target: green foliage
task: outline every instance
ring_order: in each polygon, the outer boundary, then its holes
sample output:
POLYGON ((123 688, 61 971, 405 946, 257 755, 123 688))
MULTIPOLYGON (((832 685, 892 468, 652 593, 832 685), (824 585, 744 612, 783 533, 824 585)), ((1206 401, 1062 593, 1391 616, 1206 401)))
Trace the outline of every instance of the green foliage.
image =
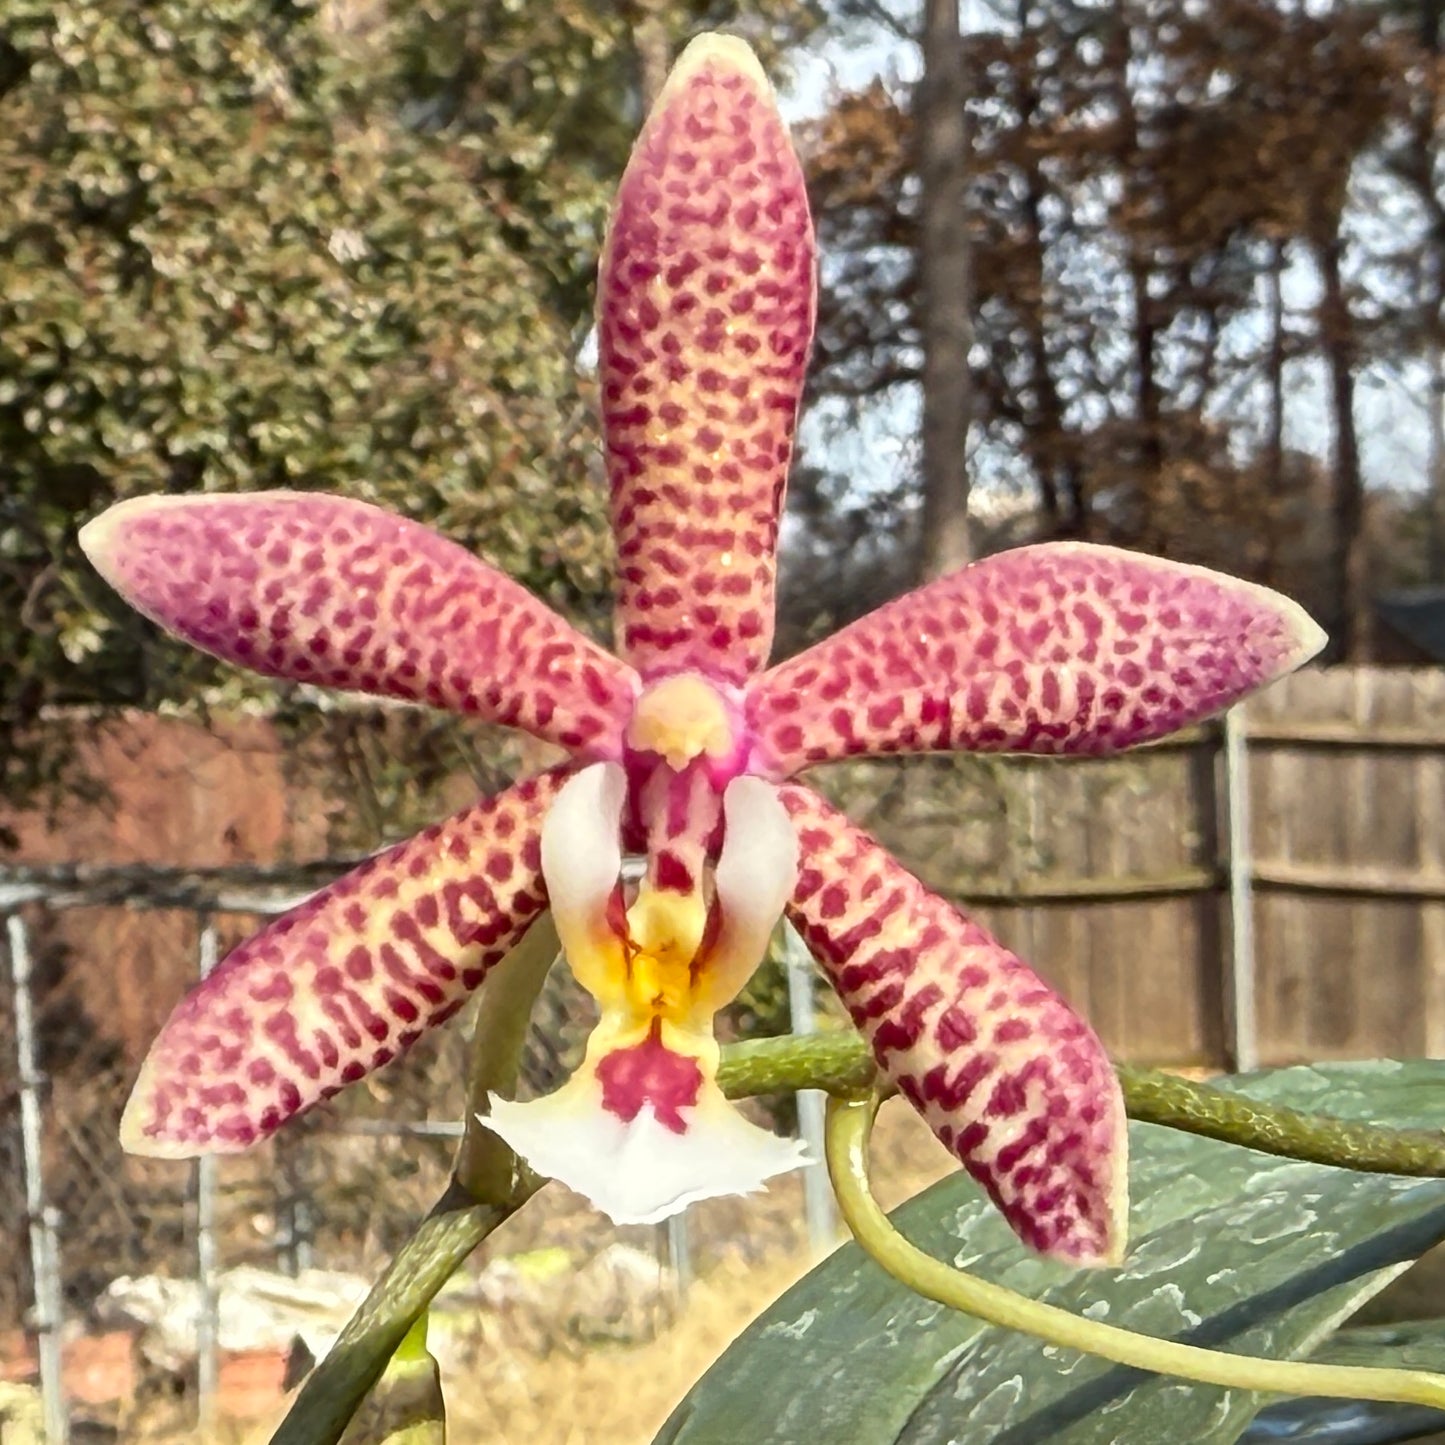
MULTIPOLYGON (((1178 1131, 1135 1123, 1131 1135, 1134 1245, 1123 1271, 1078 1271, 1025 1254, 966 1176, 956 1174, 904 1207, 895 1218, 903 1232, 936 1257, 1030 1295, 1129 1328, 1277 1359, 1310 1354, 1350 1314, 1445 1234, 1445 1184, 1354 1173, 1255 1153, 1178 1131)), ((1087 1442, 1237 1439, 1266 1400, 1256 1395, 1147 1377, 983 1325, 912 1293, 849 1245, 818 1268, 754 1323, 680 1405, 658 1440, 698 1445, 724 1441, 907 1442, 911 1445, 1036 1440, 1087 1442)), ((1319 1066, 1281 1070, 1230 1083, 1254 1098, 1379 1123, 1430 1128, 1438 1119, 1439 1062, 1319 1066)))
POLYGON ((421 128, 476 138, 473 163, 505 201, 496 220, 511 245, 533 260, 540 292, 578 327, 590 317, 598 245, 612 190, 640 121, 631 31, 625 5, 599 5, 592 0, 541 7, 448 0, 422 7, 391 0, 382 45, 393 58, 396 98, 410 108, 421 128))
POLYGON ((606 583, 598 495, 590 475, 591 428, 579 400, 567 328, 539 302, 536 276, 496 223, 496 201, 467 169, 472 144, 408 131, 332 48, 310 10, 247 1, 94 7, 79 1, 10 14, 0 169, 11 177, 0 220, 0 474, 5 502, 6 616, 21 614, 24 636, 4 639, 11 663, 51 695, 152 702, 177 693, 190 669, 140 663, 141 631, 98 602, 72 550, 74 524, 114 498, 142 491, 288 486, 346 491, 433 521, 560 601, 596 595, 606 583))
POLYGON ((384 42, 375 46, 393 58, 395 91, 421 126, 479 138, 479 163, 506 198, 503 232, 546 273, 549 299, 570 317, 590 316, 595 278, 596 247, 615 181, 644 117, 645 92, 690 35, 725 26, 745 33, 773 77, 779 77, 783 50, 805 36, 822 18, 819 0, 560 0, 547 6, 439 0, 420 8, 403 0, 385 0, 384 42))
MULTIPOLYGON (((46 704, 236 703, 274 690, 161 641, 93 577, 74 544, 78 525, 116 499, 141 492, 292 487, 360 496, 434 524, 601 632, 610 566, 593 406, 575 357, 589 326, 593 275, 609 198, 640 116, 634 24, 646 17, 668 49, 701 24, 736 18, 734 6, 679 0, 639 8, 591 0, 538 8, 498 0, 413 6, 376 0, 156 0, 14 2, 0 19, 0 455, 0 783, 13 799, 54 778, 58 750, 31 730, 46 704)), ((775 43, 795 34, 807 9, 769 0, 755 29, 775 43)))

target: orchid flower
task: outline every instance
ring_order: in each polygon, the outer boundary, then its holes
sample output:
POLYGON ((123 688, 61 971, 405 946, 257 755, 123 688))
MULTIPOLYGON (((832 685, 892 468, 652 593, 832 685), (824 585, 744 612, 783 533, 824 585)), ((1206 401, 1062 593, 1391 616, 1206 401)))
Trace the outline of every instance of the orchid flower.
POLYGON ((236 949, 172 1014, 144 1064, 121 1126, 129 1150, 168 1158, 242 1149, 390 1059, 451 1015, 549 907, 569 965, 600 1007, 583 1064, 557 1094, 522 1104, 493 1098, 488 1124, 535 1168, 581 1192, 621 1223, 655 1221, 700 1198, 748 1190, 803 1161, 799 1146, 749 1124, 718 1091, 714 1017, 748 981, 783 913, 796 924, 890 1077, 1034 1249, 1084 1264, 1121 1258, 1126 1198, 1125 1119, 1113 1070, 1095 1033, 1028 967, 793 776, 805 767, 847 757, 940 751, 1102 754, 1145 742, 1219 710, 1313 655, 1323 634, 1281 595, 1207 571, 1086 544, 1027 545, 928 584, 771 670, 775 543, 815 313, 815 246, 802 174, 761 67, 741 41, 708 35, 688 47, 657 101, 622 180, 601 264, 598 312, 600 390, 618 568, 616 656, 595 645, 518 585, 430 530, 362 503, 290 492, 131 499, 88 524, 81 540, 98 569, 141 612, 196 647, 269 676, 408 700, 519 728, 566 750, 568 759, 376 856, 236 949), (640 882, 622 882, 624 856, 644 858, 640 882))

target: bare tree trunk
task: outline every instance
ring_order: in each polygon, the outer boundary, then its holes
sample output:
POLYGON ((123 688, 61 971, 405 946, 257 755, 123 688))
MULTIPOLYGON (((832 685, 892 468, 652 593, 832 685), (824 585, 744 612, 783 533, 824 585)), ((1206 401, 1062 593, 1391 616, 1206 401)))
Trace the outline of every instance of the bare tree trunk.
POLYGON ((969 524, 967 443, 972 419, 970 269, 964 214, 968 159, 965 102, 966 79, 958 0, 924 0, 923 55, 924 73, 917 92, 916 113, 921 191, 919 266, 923 348, 922 413, 923 526, 918 565, 919 579, 939 576, 969 561, 972 554, 969 524))
MULTIPOLYGON (((1165 517, 1169 509, 1162 489, 1164 462, 1161 417, 1162 400, 1156 373, 1157 308, 1148 291, 1154 252, 1153 244, 1126 230, 1131 309, 1130 340, 1133 351, 1133 402, 1135 438, 1132 482, 1136 497, 1134 523, 1127 536, 1128 543, 1149 551, 1163 551, 1169 535, 1165 517)), ((1141 152, 1138 115, 1130 80, 1132 48, 1129 5, 1118 0, 1106 43, 1118 129, 1116 160, 1127 193, 1139 169, 1141 152)))
MULTIPOLYGON (((1046 535, 1056 538, 1080 538, 1086 534, 1086 507, 1077 449, 1066 428, 1064 404, 1055 383, 1047 345, 1049 283, 1046 272, 1047 247, 1043 211, 1046 186, 1032 145, 1033 134, 1038 126, 1038 95, 1026 74, 1021 77, 1019 128, 1025 140, 1023 215, 1026 222, 1022 242, 1028 260, 1037 308, 1022 313, 1031 378, 1036 395, 1037 434, 1024 440, 1038 479, 1046 535)), ((1030 32, 1031 16, 1029 0, 1020 0, 1014 17, 1020 36, 1030 32)))
POLYGON ((1284 241, 1277 238, 1270 241, 1269 262, 1267 271, 1269 331, 1269 346, 1266 365, 1267 405, 1265 434, 1262 446, 1264 493, 1269 510, 1263 525, 1262 579, 1272 583, 1276 577, 1281 533, 1280 519, 1285 502, 1285 465, 1284 461, 1286 326, 1283 282, 1286 254, 1284 241))
MULTIPOLYGON (((1431 330, 1427 344, 1428 385, 1426 398, 1428 427, 1427 480, 1430 501, 1428 539, 1427 578, 1433 584, 1445 583, 1445 347, 1442 343, 1441 286, 1436 280, 1429 319, 1431 330)), ((1441 264, 1441 257, 1435 260, 1437 271, 1441 264)))
POLYGON ((1364 497, 1354 407, 1355 379, 1353 365, 1352 324, 1340 270, 1341 241, 1336 235, 1319 247, 1318 258, 1323 288, 1319 311, 1320 342, 1325 359, 1335 434, 1332 487, 1333 528, 1329 575, 1337 610, 1328 655, 1333 661, 1367 661, 1370 642, 1370 606, 1364 526, 1364 497))
POLYGON ((1284 372, 1286 358, 1283 280, 1285 265, 1285 250, 1283 241, 1276 239, 1271 242, 1268 271, 1269 346, 1266 378, 1268 397, 1263 453, 1265 481, 1271 497, 1277 498, 1283 496, 1284 476, 1284 439, 1285 405, 1284 372))
POLYGON ((1135 371, 1134 406, 1137 431, 1136 480, 1141 525, 1134 540, 1146 552, 1164 552, 1169 544, 1169 514, 1174 510, 1173 499, 1164 494, 1164 463, 1162 401, 1157 375, 1157 332, 1155 304, 1149 293, 1149 273, 1146 263, 1136 259, 1129 266, 1133 309, 1132 339, 1135 371))
POLYGON ((1427 481, 1430 501, 1428 537, 1427 576, 1432 583, 1445 582, 1445 313, 1445 215, 1435 183, 1436 159, 1436 124, 1439 111, 1439 64, 1442 20, 1445 16, 1443 0, 1422 0, 1418 41, 1427 58, 1426 82, 1415 102, 1412 129, 1412 166, 1418 191, 1431 219, 1424 259, 1428 381, 1428 436, 1427 481))

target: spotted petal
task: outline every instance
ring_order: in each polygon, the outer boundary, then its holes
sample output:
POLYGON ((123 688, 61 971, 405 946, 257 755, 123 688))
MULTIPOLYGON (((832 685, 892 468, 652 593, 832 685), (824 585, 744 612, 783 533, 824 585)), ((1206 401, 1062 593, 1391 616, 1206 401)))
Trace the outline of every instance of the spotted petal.
POLYGON ((697 982, 698 993, 710 1011, 721 1009, 740 993, 763 961, 770 939, 797 884, 798 846, 795 832, 775 786, 755 777, 742 776, 729 783, 724 796, 725 836, 714 873, 719 919, 718 932, 707 950, 706 963, 697 982))
POLYGON ((617 614, 620 652, 648 678, 666 670, 692 669, 737 683, 766 663, 773 631, 774 549, 815 310, 815 246, 802 174, 764 73, 743 41, 710 34, 693 42, 679 60, 643 130, 621 183, 601 265, 598 312, 602 406, 619 566, 617 614))
POLYGON ((523 588, 431 530, 364 503, 312 494, 262 491, 254 494, 139 498, 119 504, 85 527, 80 541, 98 570, 132 605, 170 632, 220 658, 271 676, 417 701, 517 727, 564 747, 614 754, 637 687, 633 671, 593 644, 523 588))
POLYGON ((1107 1056, 1093 1031, 1019 959, 908 873, 879 845, 804 786, 784 785, 779 791, 796 827, 804 863, 789 913, 826 971, 882 1068, 990 1196, 1022 1239, 1036 1250, 1079 1264, 1117 1263, 1124 1251, 1127 1201, 1127 1137, 1122 1098, 1107 1056))
POLYGON ((1151 740, 1219 711, 1311 658, 1326 638, 1301 607, 1276 592, 1217 573, 1107 547, 1062 543, 1020 548, 985 559, 896 600, 764 675, 750 694, 748 716, 758 742, 757 766, 778 778, 813 763, 855 755, 945 750, 1103 754, 1151 740))
POLYGON ((122 1120, 121 1141, 130 1152, 169 1158, 240 1151, 277 1130, 289 1117, 385 1063, 455 1012, 547 906, 539 867, 542 818, 565 776, 558 769, 528 780, 377 856, 238 947, 177 1006, 149 1053, 122 1120))

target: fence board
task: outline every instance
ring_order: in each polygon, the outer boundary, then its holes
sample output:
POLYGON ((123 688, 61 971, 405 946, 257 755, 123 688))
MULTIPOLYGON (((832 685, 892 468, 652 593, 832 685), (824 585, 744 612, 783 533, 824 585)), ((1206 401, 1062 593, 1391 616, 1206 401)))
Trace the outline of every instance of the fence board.
POLYGON ((1445 810, 1423 800, 1443 801, 1440 748, 1419 746, 1421 738, 1444 742, 1445 694, 1439 674, 1382 668, 1309 673, 1289 679, 1249 705, 1246 719, 1262 721, 1270 740, 1253 748, 1256 863, 1261 886, 1256 897, 1261 1054, 1268 1061, 1420 1052, 1444 1035, 1439 996, 1445 921, 1438 912, 1427 925, 1425 909, 1441 905, 1408 894, 1440 883, 1445 810), (1287 741, 1291 726, 1306 735, 1297 745, 1287 741), (1399 893, 1399 899, 1363 896, 1367 891, 1399 893), (1311 737, 1332 739, 1327 749, 1312 744, 1311 737), (1352 739, 1375 746, 1348 747, 1352 739), (1400 746, 1407 735, 1418 745, 1400 746))

